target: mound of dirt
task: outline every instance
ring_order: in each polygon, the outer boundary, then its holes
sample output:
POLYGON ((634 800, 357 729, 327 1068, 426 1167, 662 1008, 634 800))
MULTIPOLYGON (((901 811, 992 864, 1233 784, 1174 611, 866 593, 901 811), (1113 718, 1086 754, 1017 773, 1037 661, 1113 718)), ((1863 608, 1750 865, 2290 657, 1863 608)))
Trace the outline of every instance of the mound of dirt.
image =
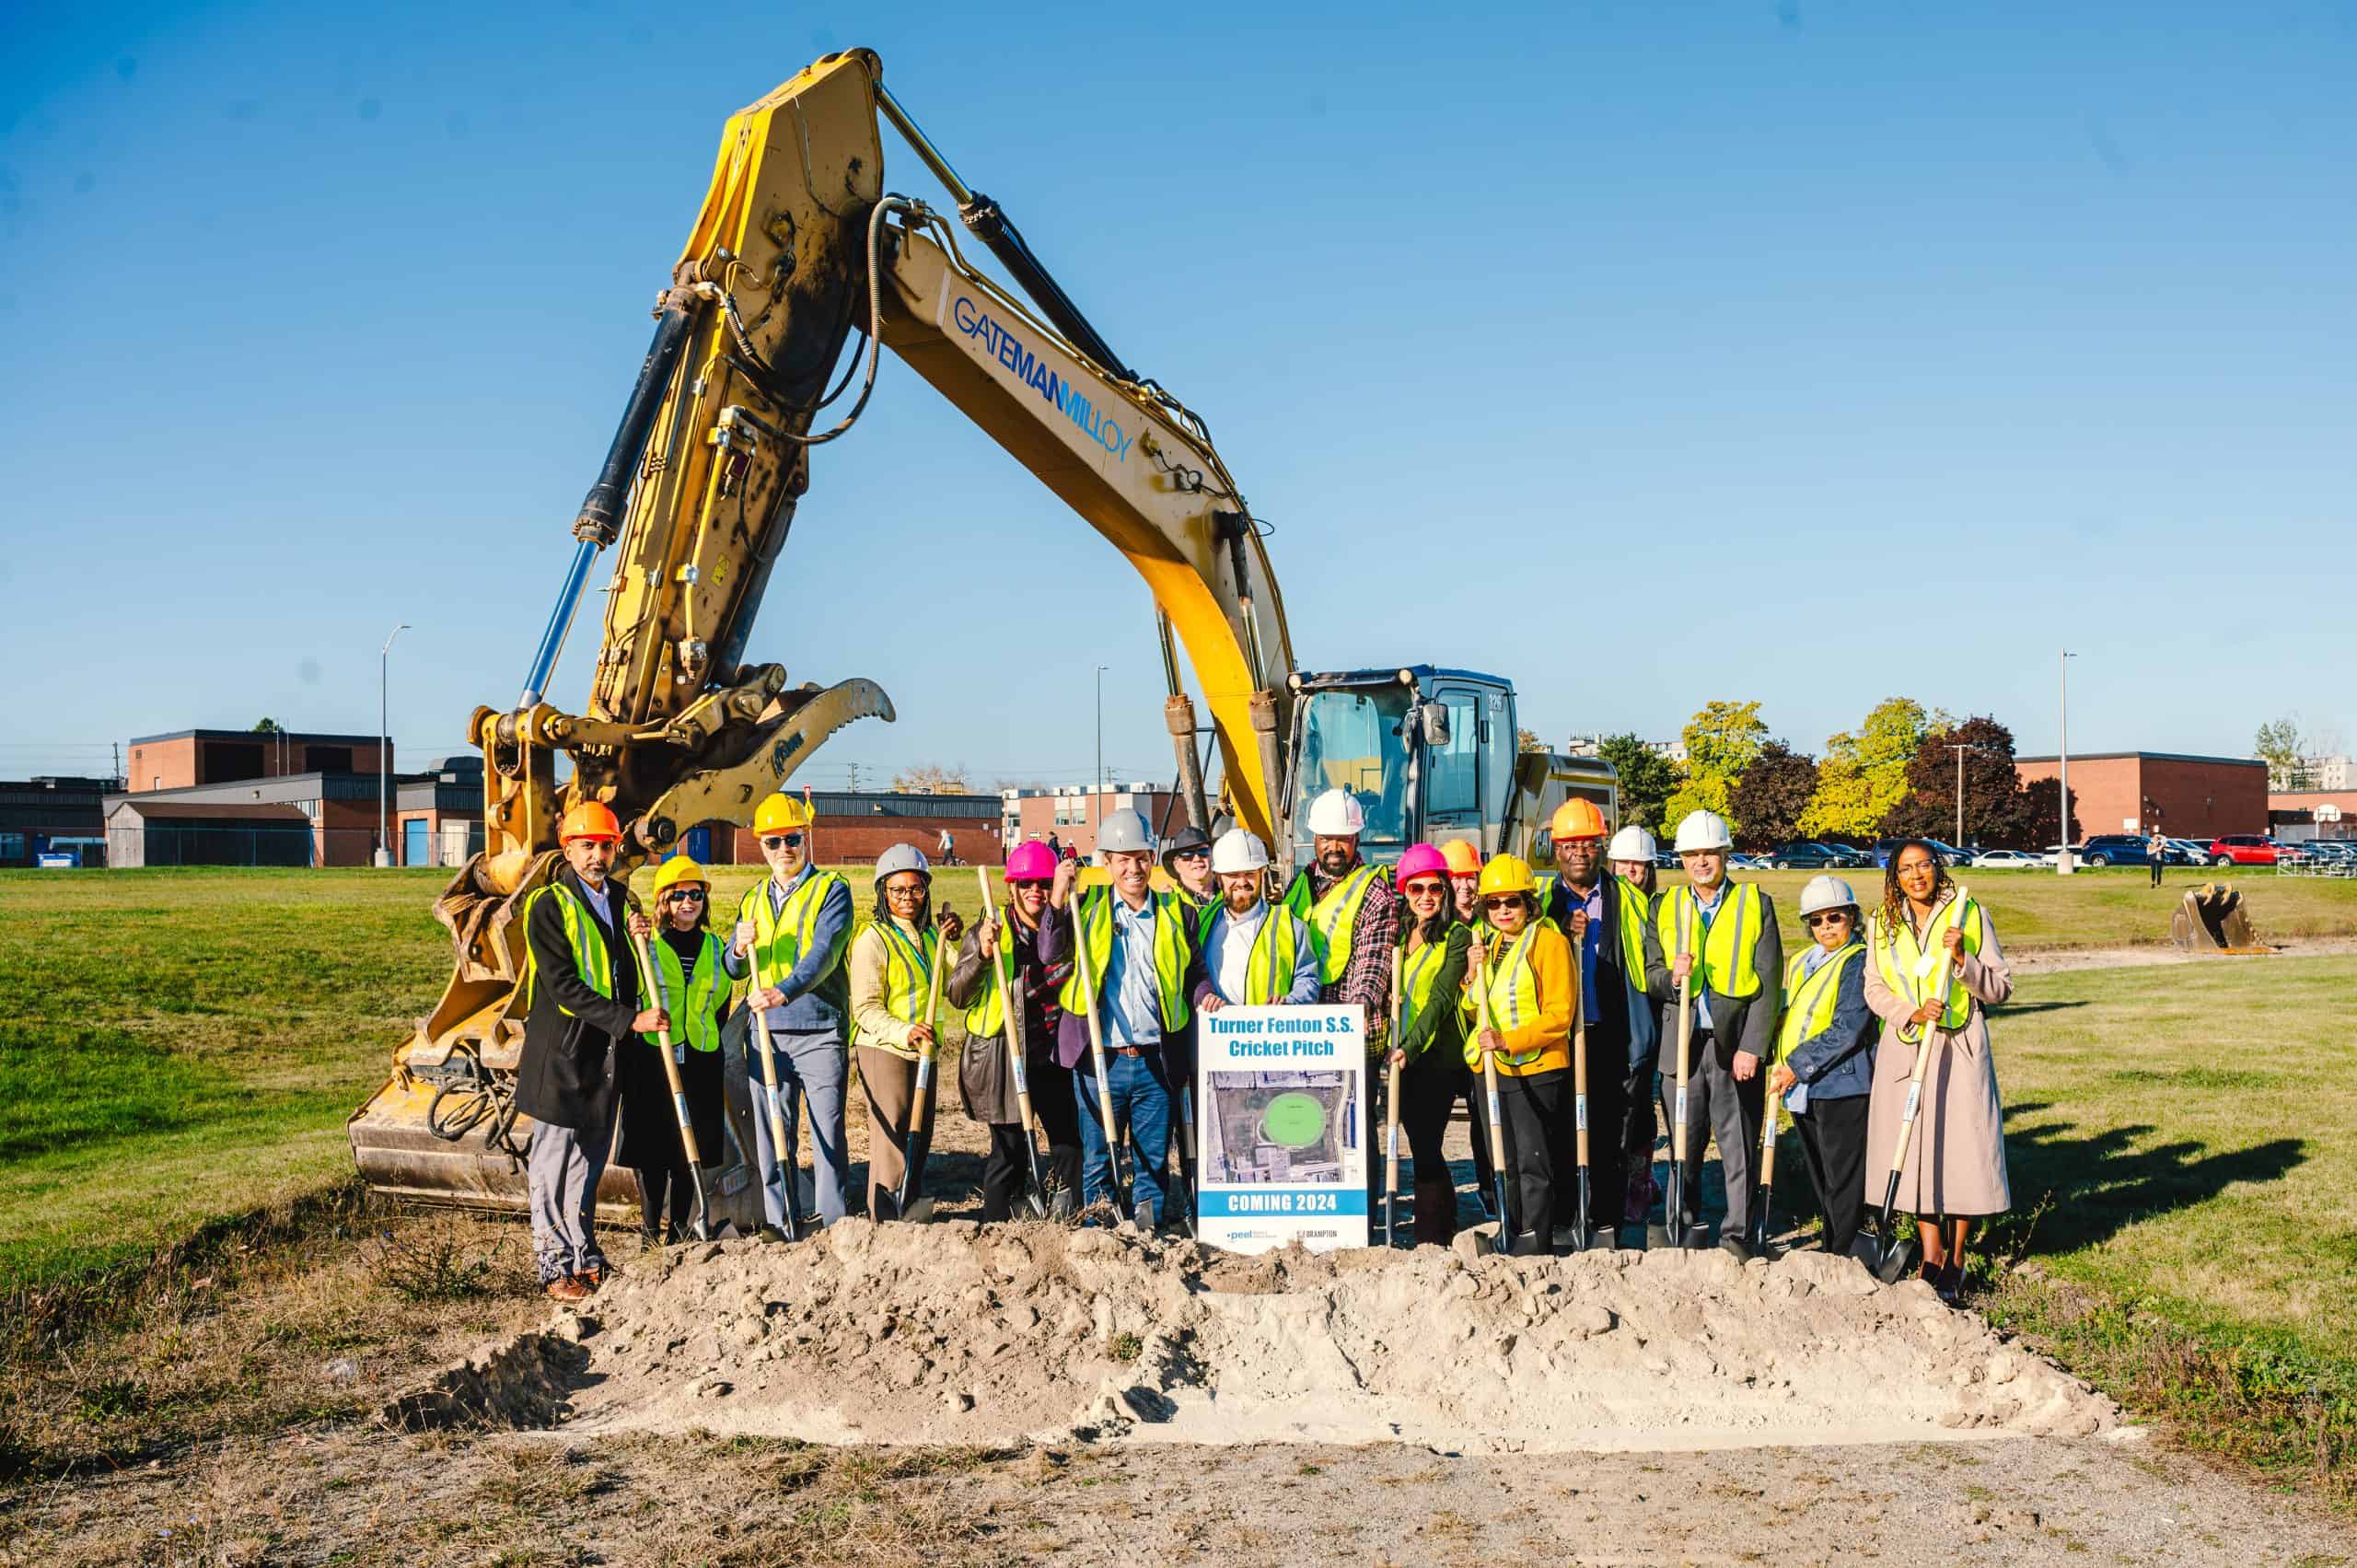
MULTIPOLYGON (((1886 1288, 1852 1261, 1810 1252, 1746 1265, 1717 1252, 1601 1253, 1562 1259, 1465 1259, 1447 1249, 1239 1256, 1128 1233, 1034 1225, 880 1225, 853 1219, 791 1248, 746 1241, 677 1249, 610 1283, 581 1319, 558 1325, 588 1358, 569 1381, 568 1431, 699 1430, 833 1442, 1002 1444, 1024 1441, 1415 1443, 1451 1452, 1668 1449, 2102 1431, 2118 1422, 2110 1402, 1912 1282, 1886 1288)), ((547 1371, 546 1358, 509 1358, 528 1377, 547 1371)))

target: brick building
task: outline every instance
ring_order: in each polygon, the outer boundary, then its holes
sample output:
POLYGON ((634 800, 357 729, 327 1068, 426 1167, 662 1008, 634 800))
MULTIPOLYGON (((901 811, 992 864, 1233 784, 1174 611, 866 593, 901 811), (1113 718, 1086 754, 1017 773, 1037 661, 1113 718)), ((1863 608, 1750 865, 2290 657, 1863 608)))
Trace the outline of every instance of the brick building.
POLYGON ((401 780, 394 789, 392 842, 395 864, 405 866, 460 867, 484 846, 482 756, 470 752, 446 758, 426 773, 401 780))
MULTIPOLYGON (((961 863, 996 865, 1002 861, 1000 800, 993 796, 908 794, 893 792, 813 791, 810 797, 815 815, 816 850, 820 862, 838 865, 872 861, 895 843, 911 843, 934 859, 944 830, 952 833, 955 855, 961 863)), ((711 832, 711 862, 760 865, 762 858, 750 828, 737 828, 729 834, 711 832)))
MULTIPOLYGON (((105 799, 108 864, 119 867, 168 865, 365 866, 372 863, 379 824, 379 780, 374 772, 309 772, 110 795, 105 799)), ((422 864, 451 864, 436 852, 447 823, 471 818, 480 844, 481 786, 461 775, 454 784, 432 774, 406 780, 396 774, 389 782, 397 793, 423 784, 435 793, 406 813, 433 825, 419 839, 422 864)), ((403 835, 394 833, 397 863, 403 835)))
MULTIPOLYGON (((2267 768, 2260 760, 2139 751, 2072 755, 2069 759, 2069 784, 2076 804, 2075 818, 2082 835, 2146 831, 2157 827, 2167 835, 2200 840, 2226 834, 2266 832, 2270 815, 2267 768)), ((2055 777, 2060 768, 2056 756, 2016 758, 2017 776, 2025 783, 2055 777)))
POLYGON ((2357 791, 2344 788, 2275 792, 2268 796, 2269 829, 2290 840, 2357 838, 2357 791))
POLYGON ((0 781, 0 867, 29 867, 63 855, 77 865, 97 866, 105 864, 103 799, 122 786, 119 780, 63 776, 41 776, 21 781, 0 781))
MULTIPOLYGON (((293 732, 253 732, 200 728, 134 738, 130 741, 124 791, 137 793, 273 778, 311 772, 335 774, 364 772, 374 778, 379 768, 377 737, 293 732)), ((390 746, 385 749, 385 766, 394 765, 390 746)))
POLYGON ((1086 859, 1095 854, 1097 826, 1107 813, 1125 807, 1140 811, 1157 836, 1173 831, 1185 822, 1184 807, 1171 790, 1139 781, 1125 785, 1071 785, 1044 790, 1005 790, 1000 796, 1001 835, 1008 845, 1034 839, 1045 842, 1052 835, 1061 845, 1071 845, 1086 859))

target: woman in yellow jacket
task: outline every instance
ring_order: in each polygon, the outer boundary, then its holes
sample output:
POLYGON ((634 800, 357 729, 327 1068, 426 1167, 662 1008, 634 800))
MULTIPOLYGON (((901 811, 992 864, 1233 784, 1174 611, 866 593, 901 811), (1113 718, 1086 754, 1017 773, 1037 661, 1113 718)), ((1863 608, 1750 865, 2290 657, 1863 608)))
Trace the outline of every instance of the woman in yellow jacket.
MULTIPOLYGON (((930 1051, 938 1061, 937 1042, 930 1022, 934 971, 943 940, 957 942, 961 926, 956 916, 945 912, 936 934, 930 901, 930 868, 921 851, 897 843, 877 859, 874 878, 877 899, 873 921, 854 937, 847 957, 850 1006, 858 1069, 868 1110, 868 1213, 872 1219, 900 1218, 895 1197, 901 1184, 907 1136, 916 1099, 917 1067, 921 1055, 930 1051)), ((912 1207, 921 1190, 925 1149, 918 1148, 915 1179, 909 1183, 912 1207)))
POLYGON ((1511 1214, 1500 1225, 1515 1253, 1551 1251, 1558 1177, 1576 1169, 1568 1102, 1572 1083, 1569 1046, 1575 981, 1569 941, 1552 923, 1538 916, 1531 868, 1518 857, 1503 854, 1487 861, 1478 885, 1484 925, 1474 933, 1466 979, 1466 1009, 1472 1021, 1467 1035, 1466 1060, 1474 1072, 1478 1136, 1488 1138, 1486 1096, 1481 1082, 1485 1057, 1495 1062, 1511 1214))

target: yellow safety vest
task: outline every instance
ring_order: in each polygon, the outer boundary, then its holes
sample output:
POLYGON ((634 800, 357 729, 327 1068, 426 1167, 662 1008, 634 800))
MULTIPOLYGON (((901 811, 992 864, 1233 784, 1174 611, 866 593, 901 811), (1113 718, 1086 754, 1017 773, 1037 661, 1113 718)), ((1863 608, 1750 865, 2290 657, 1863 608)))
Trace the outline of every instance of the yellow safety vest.
MULTIPOLYGON (((1465 1054, 1468 1064, 1479 1070, 1481 1059, 1478 1040, 1481 994, 1487 993, 1489 1018, 1501 1036, 1527 1020, 1537 1017, 1542 1010, 1535 975, 1527 953, 1539 929, 1557 929, 1550 919, 1538 919, 1530 923, 1499 955, 1495 947, 1498 932, 1488 932, 1489 967, 1472 974, 1472 988, 1467 993, 1462 1008, 1476 1025, 1467 1032, 1465 1054)), ((1498 1052, 1500 1071, 1519 1071, 1545 1055, 1544 1044, 1522 1053, 1498 1052)))
MULTIPOLYGON (((1981 949, 1986 919, 1976 900, 1953 893, 1929 921, 1925 942, 1920 945, 1904 912, 1894 926, 1878 908, 1870 917, 1867 941, 1884 982, 1891 991, 1918 1007, 1938 994, 1938 974, 1946 955, 1942 936, 1948 927, 1964 931, 1964 950, 1977 955, 1981 949)), ((1961 984, 1954 984, 1937 1027, 1951 1031, 1962 1028, 1969 1019, 1972 999, 1961 984)))
MULTIPOLYGON (((659 934, 647 942, 661 982, 657 995, 663 1007, 670 1013, 675 1041, 683 1037, 691 1048, 710 1052, 719 1047, 718 1015, 730 989, 720 960, 720 943, 708 930, 702 934, 702 944, 692 977, 684 972, 679 955, 659 934)), ((651 1044, 660 1045, 659 1034, 649 1032, 642 1037, 651 1044)))
MULTIPOLYGON (((1191 955, 1183 905, 1174 893, 1154 892, 1148 895, 1155 912, 1153 955, 1161 1026, 1167 1035, 1183 1028, 1192 1016, 1183 982, 1191 955)), ((1062 1008, 1087 1018, 1086 984, 1091 982, 1101 1002, 1112 944, 1111 889, 1099 887, 1085 893, 1074 907, 1076 959, 1058 995, 1062 1008), (1081 973, 1084 963, 1087 970, 1086 982, 1081 973)))
MULTIPOLYGON (((1754 948, 1764 917, 1762 896, 1755 884, 1730 884, 1720 909, 1703 935, 1693 975, 1693 983, 1731 998, 1746 998, 1758 993, 1762 982, 1755 966, 1754 948)), ((1689 935, 1702 927, 1697 900, 1690 885, 1669 889, 1656 899, 1653 911, 1665 957, 1678 953, 1680 927, 1689 935)))
POLYGON ((1374 883, 1386 873, 1376 867, 1362 864, 1344 876, 1323 898, 1312 901, 1310 875, 1306 868, 1296 875, 1283 901, 1309 927, 1312 944, 1318 957, 1321 983, 1330 985, 1341 980, 1352 952, 1356 919, 1374 883))
POLYGON ((996 958, 984 961, 984 991, 963 1014, 965 1029, 969 1034, 996 1037, 1003 1033, 1004 1021, 1004 990, 1002 984, 1003 965, 1011 971, 1015 961, 1004 944, 1018 935, 1031 936, 1033 928, 1020 926, 1006 909, 999 911, 1001 949, 996 958))
MULTIPOLYGON (((783 909, 773 908, 769 890, 773 878, 764 878, 747 890, 738 907, 737 920, 752 922, 756 929, 755 950, 763 983, 780 986, 816 942, 816 923, 831 888, 849 886, 838 873, 812 869, 786 899, 783 909)), ((847 929, 838 941, 818 981, 808 990, 814 993, 840 973, 851 935, 847 929)))
POLYGON ((1402 950, 1400 1032, 1403 1037, 1434 1004, 1433 994, 1451 938, 1459 923, 1454 923, 1433 940, 1413 951, 1402 950))
POLYGON ((1641 992, 1644 986, 1645 965, 1643 930, 1651 914, 1651 901, 1642 889, 1616 876, 1611 880, 1618 892, 1619 930, 1625 966, 1624 970, 1630 983, 1641 992))
POLYGON ((1787 1058, 1794 1048, 1829 1028, 1836 1010, 1842 970, 1864 955, 1864 945, 1855 939, 1838 950, 1811 975, 1804 976, 1803 968, 1816 945, 1787 960, 1783 981, 1783 1010, 1771 1063, 1787 1058))
MULTIPOLYGON (((939 954, 939 935, 928 927, 914 941, 892 920, 877 920, 873 926, 884 942, 886 955, 884 1004, 894 1018, 914 1025, 923 1025, 934 968, 939 954)), ((915 1048, 890 1044, 880 1039, 862 1039, 854 1022, 853 1042, 886 1051, 912 1062, 921 1054, 915 1048)))
MULTIPOLYGON (((551 883, 534 891, 526 900, 525 916, 528 929, 532 909, 543 896, 555 895, 567 941, 579 976, 602 997, 612 1000, 612 968, 602 926, 573 893, 560 884, 551 883)), ((528 939, 526 946, 526 993, 528 1012, 536 995, 536 963, 528 939)), ((568 1016, 576 1016, 560 1002, 560 1011, 568 1016)), ((609 893, 618 905, 620 894, 609 893)))
MULTIPOLYGON (((1233 999, 1240 1005, 1273 1005, 1289 993, 1295 980, 1298 950, 1295 922, 1290 910, 1281 905, 1268 908, 1248 953, 1244 996, 1233 999)), ((1210 948, 1211 932, 1224 903, 1216 903, 1202 908, 1196 945, 1210 963, 1216 960, 1210 948)))

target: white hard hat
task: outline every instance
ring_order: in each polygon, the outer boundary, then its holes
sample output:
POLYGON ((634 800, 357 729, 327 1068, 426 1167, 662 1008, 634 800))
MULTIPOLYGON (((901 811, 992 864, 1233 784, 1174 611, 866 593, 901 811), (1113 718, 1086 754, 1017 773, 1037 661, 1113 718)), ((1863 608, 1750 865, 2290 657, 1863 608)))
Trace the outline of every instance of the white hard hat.
POLYGON ((1096 846, 1099 852, 1151 852, 1153 846, 1151 835, 1143 816, 1134 809, 1120 808, 1106 816, 1100 825, 1096 846))
POLYGON ((1802 917, 1824 911, 1847 907, 1854 910, 1857 906, 1856 896, 1849 882, 1829 875, 1820 875, 1812 878, 1804 888, 1799 907, 1802 917))
POLYGON ((1271 864, 1266 847, 1257 835, 1239 828, 1231 828, 1221 835, 1213 845, 1212 855, 1212 870, 1217 874, 1257 872, 1264 869, 1271 864))
POLYGON ((1356 837, 1364 830, 1364 811, 1355 796, 1349 791, 1337 787, 1322 792, 1312 803, 1309 814, 1309 830, 1315 837, 1356 837))
POLYGON ((912 845, 902 843, 890 846, 876 862, 873 882, 879 885, 889 877, 898 873, 913 871, 930 879, 930 868, 924 854, 912 845))
POLYGON ((1679 823, 1675 837, 1674 849, 1679 854, 1697 850, 1726 850, 1731 848, 1731 835, 1725 819, 1717 813, 1704 809, 1698 809, 1689 813, 1679 823))
POLYGON ((1643 828, 1632 825, 1620 828, 1610 839, 1606 858, 1612 861, 1652 862, 1656 855, 1656 843, 1652 834, 1643 828))

